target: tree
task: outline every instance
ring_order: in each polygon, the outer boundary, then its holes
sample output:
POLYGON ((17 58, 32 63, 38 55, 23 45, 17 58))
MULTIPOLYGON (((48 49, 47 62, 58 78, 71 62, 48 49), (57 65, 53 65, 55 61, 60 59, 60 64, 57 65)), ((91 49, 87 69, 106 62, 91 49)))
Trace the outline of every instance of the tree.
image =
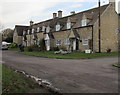
POLYGON ((2 33, 2 40, 8 42, 13 42, 13 33, 14 31, 13 30, 8 28, 8 29, 3 30, 2 33))

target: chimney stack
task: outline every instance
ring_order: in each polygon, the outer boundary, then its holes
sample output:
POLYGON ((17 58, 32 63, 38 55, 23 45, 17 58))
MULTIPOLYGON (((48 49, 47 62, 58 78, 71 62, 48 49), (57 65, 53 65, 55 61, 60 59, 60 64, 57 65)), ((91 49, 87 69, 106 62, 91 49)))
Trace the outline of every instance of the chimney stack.
POLYGON ((30 22, 30 26, 32 26, 34 22, 31 20, 30 22))
POLYGON ((57 13, 53 13, 53 19, 57 17, 57 13))
POLYGON ((115 11, 116 3, 115 5, 116 1, 115 3, 116 0, 109 0, 109 4, 113 6, 113 7, 115 11))
POLYGON ((62 11, 60 9, 58 12, 58 17, 61 18, 62 18, 62 11))

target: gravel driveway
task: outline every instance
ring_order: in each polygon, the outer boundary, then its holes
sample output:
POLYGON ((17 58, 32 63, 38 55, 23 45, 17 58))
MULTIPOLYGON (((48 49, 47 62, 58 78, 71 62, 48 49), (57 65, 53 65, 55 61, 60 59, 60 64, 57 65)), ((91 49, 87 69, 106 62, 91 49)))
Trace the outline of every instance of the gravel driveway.
POLYGON ((117 68, 112 66, 112 64, 118 62, 118 58, 116 57, 103 58, 89 59, 66 59, 58 59, 44 58, 32 56, 24 55, 16 53, 18 52, 12 51, 3 51, 3 63, 13 68, 18 70, 27 72, 27 73, 43 79, 47 79, 48 81, 52 83, 53 86, 59 89, 63 93, 117 93, 118 91, 118 70, 117 68))

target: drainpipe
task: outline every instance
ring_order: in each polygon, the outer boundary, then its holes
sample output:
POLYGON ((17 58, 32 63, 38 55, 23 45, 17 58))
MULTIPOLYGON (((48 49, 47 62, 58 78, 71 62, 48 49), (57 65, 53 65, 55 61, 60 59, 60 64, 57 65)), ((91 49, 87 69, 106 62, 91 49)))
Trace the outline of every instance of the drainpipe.
POLYGON ((93 51, 93 35, 94 37, 93 32, 93 24, 92 27, 92 53, 93 51))

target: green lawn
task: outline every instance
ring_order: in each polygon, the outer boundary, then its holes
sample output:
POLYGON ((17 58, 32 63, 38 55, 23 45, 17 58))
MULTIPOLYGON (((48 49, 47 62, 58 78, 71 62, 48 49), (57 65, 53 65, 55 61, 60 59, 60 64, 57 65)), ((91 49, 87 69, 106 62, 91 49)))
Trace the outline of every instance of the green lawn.
POLYGON ((30 92, 37 88, 38 89, 44 89, 30 79, 21 74, 15 72, 9 68, 3 65, 2 68, 2 70, 0 68, 0 71, 2 71, 2 86, 2 90, 3 94, 8 93, 25 93, 30 92))
POLYGON ((69 59, 75 59, 88 58, 94 58, 99 57, 103 57, 107 56, 105 57, 112 56, 116 56, 119 54, 115 52, 109 53, 94 53, 88 54, 80 52, 71 52, 73 53, 63 55, 59 54, 54 54, 54 51, 48 51, 34 52, 28 52, 24 51, 26 52, 19 52, 22 54, 29 55, 38 56, 50 58, 56 58, 69 59))

